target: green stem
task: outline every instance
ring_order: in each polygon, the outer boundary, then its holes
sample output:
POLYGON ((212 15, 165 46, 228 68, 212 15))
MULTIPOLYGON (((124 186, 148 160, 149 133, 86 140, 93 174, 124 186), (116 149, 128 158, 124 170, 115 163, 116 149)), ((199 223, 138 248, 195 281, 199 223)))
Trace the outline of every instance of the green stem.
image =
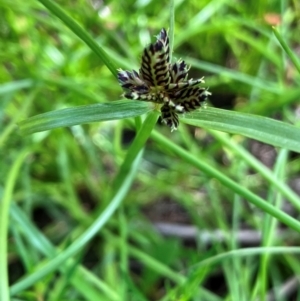
POLYGON ((8 221, 10 202, 12 198, 13 190, 22 164, 28 153, 27 150, 20 153, 11 168, 6 181, 4 193, 2 200, 0 203, 0 301, 10 301, 9 292, 8 274, 7 267, 7 239, 8 225, 8 221))
POLYGON ((272 27, 274 33, 277 39, 289 57, 300 74, 300 63, 297 57, 284 40, 280 34, 277 28, 276 27, 272 27))
MULTIPOLYGON (((18 228, 22 229, 24 236, 28 239, 31 246, 35 249, 43 254, 50 259, 54 257, 57 254, 61 252, 61 247, 54 247, 51 243, 32 223, 29 219, 25 212, 21 209, 14 203, 10 206, 10 215, 12 219, 12 222, 17 224, 18 228), (34 240, 30 239, 34 236, 34 240)), ((76 270, 75 274, 73 274, 70 280, 73 286, 84 296, 86 295, 85 288, 88 282, 90 284, 89 291, 90 291, 94 288, 102 292, 106 296, 107 300, 116 301, 121 301, 116 291, 103 281, 94 274, 82 266, 78 266, 76 270)), ((69 267, 72 266, 79 262, 73 257, 68 265, 64 264, 59 267, 60 271, 65 274, 69 272, 69 267)), ((11 291, 11 297, 21 291, 16 290, 13 284, 11 291)), ((18 284, 22 288, 22 280, 18 284)))
POLYGON ((190 271, 194 270, 201 270, 205 267, 215 265, 226 260, 233 258, 238 258, 254 256, 264 254, 281 254, 279 255, 286 254, 300 254, 300 247, 295 247, 291 246, 289 247, 257 247, 241 249, 233 250, 216 255, 203 260, 199 263, 194 265, 189 268, 190 271))
POLYGON ((227 147, 246 162, 271 184, 275 186, 300 212, 300 199, 298 195, 286 184, 282 181, 279 181, 275 174, 267 168, 241 146, 235 143, 227 134, 221 133, 218 131, 210 130, 206 130, 224 145, 227 147))
POLYGON ((140 152, 132 166, 131 170, 122 184, 120 188, 116 193, 109 204, 105 209, 88 229, 79 237, 66 249, 60 253, 54 258, 47 263, 40 269, 30 275, 11 287, 11 293, 14 294, 23 290, 29 287, 35 283, 39 281, 44 277, 57 269, 59 269, 61 265, 68 261, 69 259, 77 253, 93 238, 106 223, 120 205, 130 188, 139 165, 142 156, 142 152, 140 152))
POLYGON ((139 152, 149 137, 157 121, 158 116, 158 112, 154 111, 151 111, 147 116, 140 131, 138 132, 136 137, 130 147, 127 153, 126 157, 121 166, 119 172, 114 181, 113 186, 113 191, 117 190, 120 185, 124 180, 124 179, 127 175, 129 169, 130 170, 132 163, 139 152))
POLYGON ((155 141, 169 149, 174 153, 200 170, 211 177, 216 178, 221 183, 244 198, 257 207, 280 220, 280 221, 300 233, 300 222, 290 216, 267 202, 239 184, 235 182, 220 172, 188 152, 175 144, 156 132, 152 132, 152 137, 155 141))
POLYGON ((106 52, 97 44, 94 40, 72 17, 68 16, 66 12, 57 4, 49 0, 37 0, 41 3, 50 11, 57 17, 62 20, 65 25, 76 35, 89 46, 91 50, 95 52, 95 53, 107 67, 112 73, 117 78, 117 70, 115 66, 114 66, 106 52))
POLYGON ((173 47, 174 43, 174 31, 175 15, 174 0, 170 0, 170 20, 169 37, 170 55, 170 62, 172 62, 173 47))

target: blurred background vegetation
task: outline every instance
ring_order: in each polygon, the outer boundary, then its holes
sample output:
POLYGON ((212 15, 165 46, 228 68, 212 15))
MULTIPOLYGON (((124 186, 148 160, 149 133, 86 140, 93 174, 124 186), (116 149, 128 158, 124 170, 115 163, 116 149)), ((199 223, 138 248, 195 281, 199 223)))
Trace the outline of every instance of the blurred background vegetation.
MULTIPOLYGON (((55 256, 70 246, 81 235, 85 236, 88 228, 109 205, 115 192, 113 184, 137 130, 127 120, 122 120, 80 125, 25 136, 17 129, 17 123, 30 116, 68 107, 120 100, 122 91, 116 79, 95 53, 38 1, 0 0, 0 124, 0 196, 11 201, 9 220, 8 253, 9 280, 13 300, 219 300, 300 300, 299 279, 300 270, 299 257, 299 233, 281 224, 218 181, 176 155, 154 137, 147 140, 130 191, 123 195, 122 204, 92 239, 88 239, 71 257, 57 268, 54 263, 55 256), (38 275, 32 282, 25 283, 31 273, 38 275), (43 268, 46 263, 54 268, 48 272, 43 268), (22 164, 24 150, 28 154, 22 164)), ((182 58, 191 65, 190 77, 204 77, 211 93, 209 106, 266 116, 299 126, 300 110, 299 74, 280 46, 272 31, 272 26, 278 26, 282 35, 295 54, 299 53, 300 3, 296 1, 180 0, 174 2, 175 14, 173 59, 182 58)), ((300 153, 286 151, 239 135, 222 134, 183 124, 173 133, 158 121, 155 128, 166 141, 171 141, 231 179, 297 219, 299 207, 290 204, 300 203, 300 153), (291 197, 283 196, 263 174, 266 166, 291 197), (248 159, 255 160, 256 168, 236 150, 236 146, 241 148, 248 159)), ((170 9, 168 1, 143 0, 115 1, 61 0, 56 2, 100 44, 118 68, 138 69, 143 48, 150 43, 163 27, 169 28, 170 9)), ((0 290, 5 291, 5 282, 1 281, 0 290)), ((6 274, 3 264, 1 275, 6 274)))

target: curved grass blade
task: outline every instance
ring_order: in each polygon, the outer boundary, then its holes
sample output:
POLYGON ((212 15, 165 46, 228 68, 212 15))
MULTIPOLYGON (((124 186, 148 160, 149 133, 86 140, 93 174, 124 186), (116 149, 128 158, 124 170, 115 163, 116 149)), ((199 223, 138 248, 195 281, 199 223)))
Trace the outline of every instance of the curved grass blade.
POLYGON ((239 134, 274 146, 288 149, 296 152, 300 152, 300 128, 283 122, 260 116, 225 110, 213 108, 206 108, 205 110, 192 112, 192 113, 187 114, 180 120, 185 123, 200 127, 212 129, 235 134, 239 134))
POLYGON ((5 185, 3 194, 2 199, 0 203, 0 246, 1 244, 0 251, 0 300, 6 301, 10 300, 8 288, 9 282, 8 272, 7 268, 8 258, 8 242, 7 242, 9 222, 9 214, 8 214, 14 188, 22 165, 28 154, 28 150, 24 150, 19 153, 14 162, 11 169, 9 170, 5 185))
MULTIPOLYGON (((194 265, 188 268, 189 274, 189 279, 193 279, 194 283, 199 283, 203 278, 203 272, 210 267, 210 268, 215 267, 218 265, 222 265, 229 260, 240 258, 246 258, 248 259, 255 256, 260 256, 266 254, 270 255, 270 254, 274 255, 277 254, 282 256, 282 254, 295 254, 295 255, 300 253, 300 248, 292 246, 290 247, 256 247, 241 249, 237 249, 226 252, 221 253, 215 256, 210 257, 205 259, 194 265)), ((189 282, 185 282, 180 288, 182 290, 188 288, 189 282)), ((271 299, 266 299, 265 296, 261 299, 259 297, 259 300, 270 300, 271 299)), ((258 299, 254 297, 250 300, 258 300, 258 299)))
POLYGON ((31 117, 19 123, 19 127, 22 134, 29 134, 44 131, 61 127, 66 127, 75 125, 88 123, 129 118, 139 116, 152 110, 150 103, 121 100, 112 102, 81 106, 53 111, 31 117))
POLYGON ((23 79, 25 80, 13 81, 1 84, 0 87, 0 95, 3 95, 8 93, 15 92, 19 90, 27 88, 31 88, 34 84, 34 81, 30 79, 23 79))
POLYGON ((165 139, 165 137, 159 134, 155 131, 152 131, 151 135, 152 139, 175 154, 179 157, 210 177, 217 179, 218 181, 233 192, 234 192, 246 199, 249 202, 277 219, 292 229, 293 229, 300 233, 300 223, 297 219, 292 217, 288 214, 272 205, 257 195, 253 193, 245 187, 228 177, 217 169, 213 167, 204 160, 200 159, 195 155, 190 153, 186 150, 169 140, 165 139))
POLYGON ((296 209, 300 211, 300 197, 283 181, 278 181, 278 177, 274 174, 273 170, 271 170, 265 166, 257 159, 252 155, 242 146, 237 143, 226 134, 216 131, 212 130, 208 130, 209 133, 220 142, 227 148, 232 151, 234 155, 238 157, 243 159, 248 164, 264 178, 268 181, 269 184, 277 188, 280 193, 287 198, 287 199, 296 209))
POLYGON ((202 268, 209 265, 215 265, 223 262, 231 258, 257 256, 257 255, 266 254, 270 255, 271 254, 299 254, 300 252, 300 248, 297 246, 288 246, 280 247, 274 246, 276 247, 254 247, 250 248, 240 249, 233 250, 216 255, 203 260, 195 265, 190 267, 189 270, 193 270, 196 271, 200 269, 204 269, 202 268))
POLYGON ((254 86, 261 89, 277 94, 282 94, 281 90, 278 86, 278 83, 272 82, 259 77, 259 79, 250 75, 240 72, 236 70, 229 69, 218 65, 207 62, 192 58, 186 58, 183 54, 182 56, 186 62, 195 68, 216 74, 222 77, 230 80, 244 83, 252 87, 254 86))
MULTIPOLYGON (((229 1, 225 0, 216 0, 212 1, 209 1, 207 5, 203 7, 199 13, 194 16, 191 20, 188 20, 187 25, 181 32, 176 39, 175 44, 175 48, 176 48, 184 42, 192 38, 192 37, 196 30, 196 32, 209 21, 209 19, 213 17, 213 15, 222 10, 223 7, 226 6, 229 1)), ((224 24, 224 19, 223 22, 224 24)))
POLYGON ((300 62, 295 54, 288 45, 280 34, 277 28, 273 26, 272 28, 274 33, 274 34, 284 50, 293 63, 295 67, 298 71, 300 74, 300 62))
MULTIPOLYGON (((53 245, 48 239, 32 222, 23 210, 19 208, 16 203, 12 203, 10 209, 10 215, 15 223, 21 230, 28 241, 31 245, 33 247, 40 251, 43 254, 50 259, 54 257, 58 253, 61 251, 53 245)), ((94 287, 102 292, 106 296, 107 300, 112 301, 120 301, 120 299, 115 291, 108 286, 105 282, 98 278, 92 273, 82 266, 78 266, 75 274, 71 277, 70 282, 83 296, 85 293, 84 286, 85 290, 87 285, 90 292, 94 287), (76 285, 80 282, 80 286, 76 285)), ((67 273, 70 266, 74 265, 74 256, 70 261, 70 263, 61 265, 59 269, 63 274, 67 273)), ((11 296, 15 294, 14 290, 12 288, 11 292, 11 296)))
POLYGON ((131 187, 141 161, 143 151, 140 151, 133 163, 131 169, 117 191, 116 191, 109 204, 92 224, 85 232, 72 243, 69 247, 62 251, 55 257, 51 259, 39 269, 38 269, 13 285, 11 288, 11 295, 21 292, 34 284, 50 273, 60 268, 63 264, 67 264, 71 261, 71 257, 80 251, 103 227, 119 207, 131 187))

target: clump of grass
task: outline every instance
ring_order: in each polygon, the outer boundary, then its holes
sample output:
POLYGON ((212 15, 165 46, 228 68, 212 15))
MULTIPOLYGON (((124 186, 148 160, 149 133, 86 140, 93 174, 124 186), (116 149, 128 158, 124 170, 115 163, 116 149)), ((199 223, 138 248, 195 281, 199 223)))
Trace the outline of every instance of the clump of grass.
MULTIPOLYGON (((299 161, 300 138, 296 116, 298 94, 298 61, 292 49, 297 41, 295 28, 284 19, 291 7, 283 7, 274 15, 280 22, 280 32, 267 23, 273 8, 253 1, 233 6, 227 1, 214 1, 189 4, 171 1, 169 10, 158 2, 140 2, 119 4, 116 0, 98 7, 79 2, 76 7, 45 0, 23 2, 13 8, 8 0, 2 2, 3 16, 0 26, 2 56, 0 93, 2 97, 0 121, 3 129, 0 134, 1 167, 0 240, 0 292, 1 300, 155 300, 264 300, 268 298, 288 300, 287 292, 277 289, 294 280, 299 272, 297 236, 300 231, 300 223, 295 217, 300 207, 299 193, 288 184, 299 182, 299 161), (140 51, 150 43, 150 37, 169 24, 172 63, 181 58, 191 65, 194 79, 204 75, 212 93, 208 108, 183 115, 177 132, 172 133, 157 123, 158 113, 150 104, 140 101, 119 99, 122 92, 117 80, 117 66, 126 69, 138 69, 140 51), (293 213, 284 210, 287 203, 293 213)), ((288 293, 298 299, 297 285, 293 285, 288 293)), ((295 9, 288 19, 297 22, 295 9)))

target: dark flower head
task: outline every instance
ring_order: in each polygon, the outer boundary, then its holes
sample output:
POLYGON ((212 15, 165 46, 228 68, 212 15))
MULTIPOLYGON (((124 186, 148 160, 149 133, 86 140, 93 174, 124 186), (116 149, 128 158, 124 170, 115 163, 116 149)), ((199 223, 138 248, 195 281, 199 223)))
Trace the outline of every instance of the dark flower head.
POLYGON ((177 129, 179 122, 178 114, 192 111, 202 106, 210 93, 205 88, 197 87, 198 84, 204 82, 203 78, 195 80, 188 78, 188 74, 189 68, 183 60, 179 60, 171 65, 170 58, 169 38, 166 30, 162 29, 157 37, 157 41, 145 48, 142 57, 141 67, 138 72, 134 70, 132 71, 126 71, 119 69, 118 78, 120 84, 124 90, 124 97, 135 100, 146 101, 162 104, 161 111, 162 121, 173 130, 177 129))

